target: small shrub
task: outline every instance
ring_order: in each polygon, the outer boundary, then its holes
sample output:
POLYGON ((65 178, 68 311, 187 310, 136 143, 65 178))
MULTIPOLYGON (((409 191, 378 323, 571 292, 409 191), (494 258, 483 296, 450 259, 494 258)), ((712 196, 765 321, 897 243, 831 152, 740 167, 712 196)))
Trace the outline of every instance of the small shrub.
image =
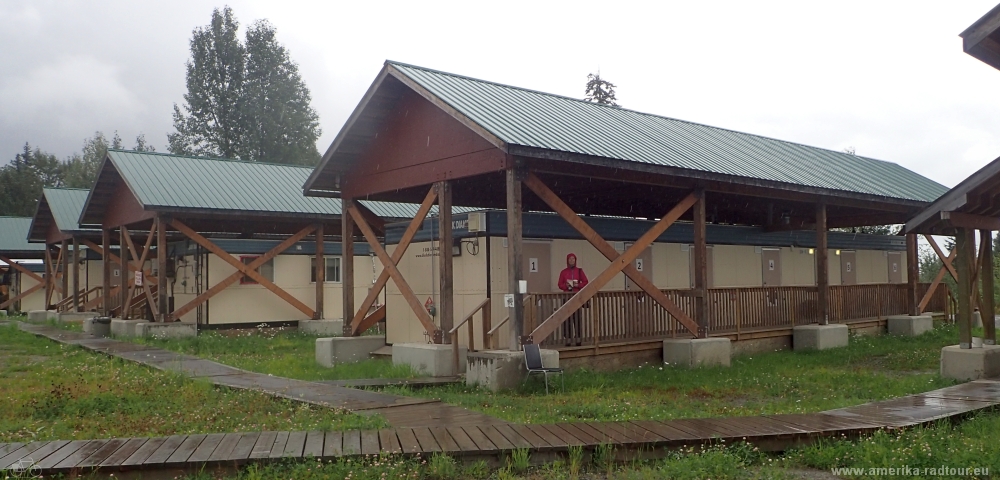
POLYGON ((432 479, 439 480, 448 480, 458 478, 458 466, 456 461, 451 457, 444 454, 437 453, 431 456, 427 464, 427 476, 432 479))
POLYGON ((578 476, 581 470, 583 462, 583 450, 582 446, 570 446, 568 450, 568 466, 570 475, 574 478, 578 476))

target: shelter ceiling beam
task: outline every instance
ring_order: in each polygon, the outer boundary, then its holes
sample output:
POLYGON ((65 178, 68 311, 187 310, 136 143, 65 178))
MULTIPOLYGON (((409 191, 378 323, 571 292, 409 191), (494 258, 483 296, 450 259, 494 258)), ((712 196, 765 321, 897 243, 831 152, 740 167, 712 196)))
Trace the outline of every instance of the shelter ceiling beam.
MULTIPOLYGON (((389 260, 394 268, 402 258, 415 235, 422 225, 424 220, 437 199, 437 189, 432 187, 428 191, 417 212, 406 229, 389 260)), ((358 335, 372 325, 364 322, 370 310, 378 296, 389 280, 391 275, 389 269, 384 267, 356 312, 352 312, 353 316, 351 323, 351 335, 358 335)), ((372 248, 382 249, 381 244, 376 243, 372 248)), ((348 212, 357 210, 351 210, 355 202, 349 202, 353 205, 348 206, 348 212)), ((384 265, 388 265, 381 257, 380 258, 384 265)), ((421 320, 426 330, 427 325, 421 320)), ((353 213, 347 216, 354 218, 353 213)), ((422 318, 418 312, 418 318, 422 318)))
POLYGON ((249 264, 244 264, 224 250, 190 228, 182 222, 176 219, 171 219, 168 224, 227 263, 238 270, 184 306, 168 315, 170 319, 179 318, 213 296, 220 292, 243 276, 249 277, 291 305, 310 318, 315 317, 315 311, 261 275, 257 270, 262 265, 304 238, 315 230, 315 225, 309 225, 304 228, 249 264))
POLYGON ((525 343, 534 343, 536 338, 540 341, 547 337, 571 315, 593 297, 612 279, 631 263, 672 224, 698 202, 698 197, 695 193, 691 193, 667 213, 648 231, 623 253, 614 259, 607 268, 592 281, 572 297, 544 321, 525 339, 525 343))
POLYGON ((965 228, 983 230, 1000 230, 1000 218, 990 217, 959 212, 951 211, 941 211, 940 218, 947 221, 950 225, 956 228, 965 228))
MULTIPOLYGON (((598 234, 593 228, 582 219, 546 185, 533 172, 529 172, 523 182, 530 190, 547 204, 571 226, 576 230, 603 255, 610 261, 614 262, 619 255, 618 251, 598 234)), ((698 328, 696 323, 687 315, 648 279, 639 272, 630 261, 622 270, 630 279, 680 323, 693 335, 698 336, 698 328)))

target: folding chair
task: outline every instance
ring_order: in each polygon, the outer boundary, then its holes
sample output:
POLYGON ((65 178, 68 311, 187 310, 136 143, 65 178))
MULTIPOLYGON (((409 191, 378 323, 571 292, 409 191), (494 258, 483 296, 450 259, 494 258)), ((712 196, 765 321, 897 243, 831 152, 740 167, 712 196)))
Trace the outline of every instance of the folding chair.
POLYGON ((549 374, 559 374, 561 379, 562 389, 564 390, 565 385, 564 381, 562 368, 547 368, 543 367, 539 346, 536 344, 527 344, 523 346, 525 357, 525 363, 529 378, 532 373, 540 373, 544 375, 546 390, 546 394, 549 394, 548 381, 549 374))

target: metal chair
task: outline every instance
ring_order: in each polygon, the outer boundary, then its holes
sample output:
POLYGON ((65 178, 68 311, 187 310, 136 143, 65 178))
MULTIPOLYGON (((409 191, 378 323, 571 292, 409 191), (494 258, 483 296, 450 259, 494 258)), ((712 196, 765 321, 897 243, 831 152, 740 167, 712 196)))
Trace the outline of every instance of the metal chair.
POLYGON ((544 375, 546 390, 546 394, 549 394, 548 381, 549 374, 559 374, 561 379, 561 385, 564 392, 565 386, 562 368, 549 368, 543 367, 539 346, 536 344, 525 344, 523 348, 525 356, 525 365, 529 376, 534 373, 540 373, 544 375))

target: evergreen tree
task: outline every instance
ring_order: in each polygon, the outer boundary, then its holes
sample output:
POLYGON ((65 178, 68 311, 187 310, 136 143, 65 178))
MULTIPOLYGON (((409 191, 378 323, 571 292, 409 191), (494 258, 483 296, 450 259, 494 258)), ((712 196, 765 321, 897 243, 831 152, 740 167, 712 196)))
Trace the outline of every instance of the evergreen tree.
POLYGON ((0 211, 6 216, 33 216, 36 209, 37 201, 41 195, 43 187, 56 186, 62 186, 62 171, 61 164, 55 155, 46 153, 37 148, 33 150, 26 142, 22 152, 16 155, 10 163, 0 168, 0 211))
POLYGON ((588 75, 588 81, 586 85, 586 95, 585 100, 591 102, 618 107, 619 106, 616 102, 615 91, 616 85, 600 77, 600 73, 596 74, 592 73, 588 75))

